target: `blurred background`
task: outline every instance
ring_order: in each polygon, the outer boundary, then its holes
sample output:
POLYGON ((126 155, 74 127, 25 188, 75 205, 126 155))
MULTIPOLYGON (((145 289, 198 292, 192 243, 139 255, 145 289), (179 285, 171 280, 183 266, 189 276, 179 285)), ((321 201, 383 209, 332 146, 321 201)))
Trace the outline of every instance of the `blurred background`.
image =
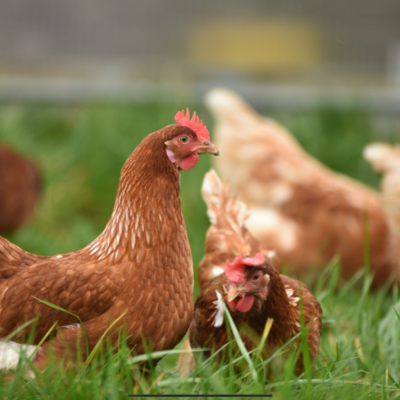
POLYGON ((320 0, 286 0, 279 2, 268 0, 223 0, 219 1, 205 0, 199 2, 143 0, 71 0, 59 3, 49 0, 22 0, 8 1, 2 0, 0 18, 0 94, 3 99, 39 99, 69 101, 107 97, 139 101, 190 92, 201 95, 208 86, 227 85, 240 89, 261 103, 276 104, 283 107, 304 107, 320 96, 333 99, 342 104, 344 99, 356 99, 373 107, 399 111, 400 69, 400 3, 395 0, 361 0, 328 2, 320 0))
MULTIPOLYGON (((6 236, 27 250, 47 255, 71 251, 85 246, 101 232, 111 214, 121 167, 126 159, 145 135, 173 122, 175 112, 187 106, 197 111, 212 131, 213 119, 203 107, 203 97, 209 88, 223 86, 237 91, 263 114, 274 117, 289 128, 307 150, 331 167, 376 187, 380 180, 361 157, 363 145, 375 140, 399 142, 400 125, 400 4, 399 0, 305 1, 235 0, 186 2, 175 0, 161 2, 154 0, 72 0, 61 2, 49 0, 0 0, 0 141, 35 161, 42 173, 43 191, 35 214, 28 224, 6 236)), ((201 179, 210 166, 210 158, 203 157, 195 170, 182 174, 182 203, 196 264, 202 256, 204 236, 208 223, 200 194, 201 179)))

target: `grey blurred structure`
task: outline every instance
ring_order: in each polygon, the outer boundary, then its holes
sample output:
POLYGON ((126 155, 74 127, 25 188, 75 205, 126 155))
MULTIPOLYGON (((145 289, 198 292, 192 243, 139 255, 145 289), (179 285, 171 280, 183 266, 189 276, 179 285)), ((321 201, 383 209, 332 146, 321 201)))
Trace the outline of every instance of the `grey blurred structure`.
POLYGON ((310 105, 320 97, 327 97, 340 103, 350 99, 359 99, 371 107, 397 112, 400 108, 400 0, 335 0, 284 0, 279 2, 270 0, 205 0, 194 2, 171 0, 69 0, 60 2, 52 0, 0 0, 0 99, 70 101, 104 98, 127 98, 139 101, 179 93, 201 95, 207 88, 217 85, 224 85, 240 91, 255 100, 264 99, 282 106, 297 107, 310 105))

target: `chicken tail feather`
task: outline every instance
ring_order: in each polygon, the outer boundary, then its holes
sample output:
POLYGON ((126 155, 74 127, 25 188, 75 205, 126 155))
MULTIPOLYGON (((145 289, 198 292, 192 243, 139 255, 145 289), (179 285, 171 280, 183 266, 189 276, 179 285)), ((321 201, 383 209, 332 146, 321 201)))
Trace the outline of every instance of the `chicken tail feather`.
POLYGON ((230 196, 230 188, 228 183, 223 184, 216 172, 212 168, 205 176, 202 186, 202 196, 208 208, 207 213, 211 223, 215 225, 221 222, 221 218, 228 218, 233 219, 238 228, 243 227, 248 215, 248 211, 246 205, 235 198, 230 196))

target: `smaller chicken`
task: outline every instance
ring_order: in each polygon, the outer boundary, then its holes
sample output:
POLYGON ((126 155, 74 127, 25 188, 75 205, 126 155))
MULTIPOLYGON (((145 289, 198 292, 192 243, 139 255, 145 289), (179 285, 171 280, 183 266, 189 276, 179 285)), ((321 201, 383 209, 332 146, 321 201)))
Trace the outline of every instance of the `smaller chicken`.
POLYGON ((11 232, 18 228, 31 217, 40 194, 41 183, 40 182, 40 175, 38 170, 34 163, 0 144, 0 232, 11 232))
MULTIPOLYGON (((218 266, 223 272, 217 277, 202 284, 202 290, 195 303, 194 317, 189 332, 190 341, 192 348, 205 348, 218 350, 229 341, 224 315, 225 303, 240 333, 242 340, 249 351, 258 346, 258 342, 263 333, 268 319, 274 320, 266 342, 266 353, 270 354, 301 332, 300 300, 302 299, 302 306, 305 326, 308 330, 307 339, 311 361, 315 360, 319 352, 319 344, 322 325, 322 310, 319 303, 306 286, 294 279, 279 274, 268 259, 268 250, 259 244, 244 227, 246 206, 230 197, 230 207, 226 206, 227 188, 223 186, 215 172, 212 171, 206 175, 203 185, 203 194, 208 205, 218 203, 223 206, 207 210, 212 224, 207 234, 206 254, 201 263, 200 282, 216 268, 212 263, 225 257, 225 268, 218 262, 218 266)), ((303 364, 301 354, 295 371, 301 372, 303 364)))

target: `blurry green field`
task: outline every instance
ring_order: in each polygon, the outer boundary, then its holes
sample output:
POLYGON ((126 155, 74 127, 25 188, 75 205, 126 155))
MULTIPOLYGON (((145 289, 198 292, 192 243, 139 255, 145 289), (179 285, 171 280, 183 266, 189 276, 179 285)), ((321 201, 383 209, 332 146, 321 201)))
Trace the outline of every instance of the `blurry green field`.
MULTIPOLYGON (((173 368, 175 358, 163 361, 154 373, 144 381, 135 376, 140 383, 133 387, 134 369, 124 356, 106 358, 100 375, 94 367, 76 377, 65 377, 61 371, 53 384, 45 377, 26 384, 21 376, 18 383, 1 385, 0 392, 1 398, 127 398, 126 394, 133 390, 172 393, 231 393, 274 392, 274 398, 341 398, 345 399, 368 398, 395 398, 400 395, 400 350, 397 345, 400 340, 400 323, 392 307, 398 300, 397 291, 380 290, 371 294, 368 290, 369 277, 360 276, 358 285, 340 283, 337 278, 338 266, 334 263, 326 269, 315 290, 324 310, 324 328, 320 356, 312 374, 295 382, 291 381, 290 371, 278 382, 269 382, 270 386, 263 387, 262 378, 256 385, 249 377, 244 384, 235 381, 238 377, 231 367, 224 370, 204 364, 190 379, 179 380, 173 368), (162 373, 158 386, 150 382, 162 373)), ((13 147, 36 161, 43 173, 43 193, 37 212, 28 225, 7 238, 26 250, 43 255, 59 254, 79 249, 91 242, 103 229, 112 211, 121 168, 127 158, 144 136, 174 122, 174 113, 188 104, 102 105, 64 107, 40 105, 30 106, 1 106, 0 111, 0 141, 13 147)), ((332 168, 377 187, 379 178, 361 156, 364 145, 375 140, 394 141, 397 132, 377 130, 371 116, 357 109, 335 110, 328 107, 308 113, 269 113, 289 128, 307 150, 332 168)), ((203 254, 204 239, 208 224, 205 207, 200 195, 201 182, 205 172, 210 168, 211 157, 203 156, 195 169, 182 173, 181 190, 182 207, 186 222, 194 260, 195 269, 203 254)), ((196 109, 213 134, 211 117, 201 106, 190 107, 196 109)))

